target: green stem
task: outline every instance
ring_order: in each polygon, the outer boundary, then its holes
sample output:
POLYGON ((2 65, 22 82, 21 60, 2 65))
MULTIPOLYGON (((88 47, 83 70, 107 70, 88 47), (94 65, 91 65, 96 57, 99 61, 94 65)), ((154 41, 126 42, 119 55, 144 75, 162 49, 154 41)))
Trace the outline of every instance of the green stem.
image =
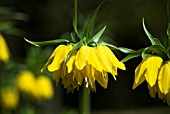
POLYGON ((88 88, 86 88, 85 82, 80 89, 79 94, 79 114, 90 114, 90 93, 88 92, 88 88))

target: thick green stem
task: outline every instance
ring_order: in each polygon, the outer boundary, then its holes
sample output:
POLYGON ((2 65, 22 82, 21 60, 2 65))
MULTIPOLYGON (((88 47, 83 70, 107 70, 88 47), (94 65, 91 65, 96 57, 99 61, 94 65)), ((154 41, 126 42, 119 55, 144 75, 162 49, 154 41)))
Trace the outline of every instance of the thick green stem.
POLYGON ((79 94, 79 114, 90 114, 90 106, 91 108, 90 103, 91 105, 90 100, 90 93, 88 92, 88 88, 86 88, 85 82, 80 89, 79 94))

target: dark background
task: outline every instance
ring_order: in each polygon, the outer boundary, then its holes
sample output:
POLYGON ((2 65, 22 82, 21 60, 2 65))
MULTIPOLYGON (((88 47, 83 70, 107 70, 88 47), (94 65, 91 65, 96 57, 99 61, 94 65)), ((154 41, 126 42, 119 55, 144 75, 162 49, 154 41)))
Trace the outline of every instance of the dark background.
MULTIPOLYGON (((96 24, 102 24, 107 25, 107 29, 111 37, 110 38, 116 42, 115 45, 130 48, 136 50, 150 45, 150 43, 142 28, 142 18, 145 17, 145 23, 151 33, 161 41, 164 42, 166 35, 167 24, 166 5, 166 0, 107 0, 101 8, 97 16, 96 24)), ((12 36, 8 37, 7 40, 12 51, 14 58, 24 58, 28 45, 24 42, 23 37, 26 37, 31 40, 38 41, 49 40, 59 38, 62 34, 67 32, 69 33, 73 31, 72 23, 73 5, 74 0, 0 0, 0 6, 6 6, 14 9, 14 10, 28 14, 29 18, 28 22, 22 22, 17 26, 24 30, 24 31, 20 38, 12 38, 12 36)), ((97 92, 91 94, 91 100, 92 110, 105 110, 141 108, 150 107, 168 107, 166 103, 161 100, 151 98, 149 95, 146 83, 141 84, 139 87, 132 91, 132 87, 134 79, 134 71, 136 67, 140 62, 142 58, 138 57, 140 58, 132 59, 125 63, 128 70, 124 71, 119 70, 119 75, 117 76, 117 80, 116 82, 110 74, 109 78, 109 82, 108 87, 106 90, 101 87, 97 84, 97 92)), ((51 110, 55 110, 63 107, 76 108, 78 105, 78 92, 70 93, 67 94, 66 90, 64 90, 62 85, 58 86, 60 87, 56 87, 56 95, 54 99, 51 103, 47 104, 51 110)), ((101 0, 78 0, 78 6, 79 22, 83 22, 88 15, 90 13, 100 4, 101 0)), ((120 52, 116 52, 119 59, 121 59, 127 55, 120 52)))

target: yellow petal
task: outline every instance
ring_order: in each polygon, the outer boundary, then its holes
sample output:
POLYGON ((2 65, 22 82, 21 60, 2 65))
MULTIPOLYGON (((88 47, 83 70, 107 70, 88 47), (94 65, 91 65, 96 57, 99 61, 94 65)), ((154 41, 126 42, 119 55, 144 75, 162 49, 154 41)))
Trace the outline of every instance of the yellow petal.
POLYGON ((88 63, 91 65, 97 70, 101 72, 103 71, 102 67, 96 53, 97 53, 95 49, 96 48, 89 47, 89 56, 88 63))
POLYGON ((110 57, 110 61, 112 62, 113 66, 117 67, 123 70, 125 70, 126 69, 124 64, 121 62, 119 62, 119 61, 113 53, 107 46, 103 46, 103 47, 106 51, 106 52, 110 57))
POLYGON ((158 78, 158 83, 160 91, 166 95, 170 90, 170 85, 169 87, 170 83, 170 64, 166 63, 161 67, 158 78))
POLYGON ((95 70, 91 65, 87 64, 82 71, 83 77, 85 79, 86 87, 89 88, 93 88, 91 89, 95 90, 95 77, 94 76, 95 70))
POLYGON ((168 92, 166 96, 166 100, 169 106, 170 106, 170 92, 168 92))
POLYGON ((68 69, 68 73, 71 73, 73 69, 73 67, 75 60, 76 52, 74 52, 69 59, 66 65, 68 69))
POLYGON ((0 60, 4 61, 2 62, 7 62, 9 60, 10 56, 9 50, 7 46, 6 42, 1 34, 0 35, 0 60))
POLYGON ((97 53, 99 60, 100 61, 102 66, 105 71, 111 73, 112 71, 112 65, 113 67, 111 60, 110 61, 110 56, 106 51, 104 47, 106 46, 98 46, 96 47, 97 53))
POLYGON ((108 80, 108 76, 106 72, 101 73, 101 72, 96 71, 95 74, 95 78, 100 85, 104 88, 106 89, 107 88, 108 80))
POLYGON ((84 46, 81 47, 78 51, 75 58, 75 64, 78 70, 82 70, 86 65, 89 57, 89 47, 84 45, 84 46))
POLYGON ((113 66, 112 67, 112 72, 111 73, 115 80, 116 80, 117 71, 117 67, 113 66))
POLYGON ((155 98, 156 96, 157 91, 158 93, 158 87, 159 86, 155 85, 152 87, 148 84, 149 93, 151 97, 155 98))
POLYGON ((61 78, 65 77, 67 74, 66 67, 64 62, 62 62, 59 69, 53 72, 53 79, 56 80, 56 84, 57 86, 60 79, 61 78))
POLYGON ((143 60, 137 67, 135 70, 135 80, 134 84, 137 84, 135 88, 139 85, 141 84, 142 80, 146 79, 145 78, 144 76, 146 68, 145 61, 143 60))
POLYGON ((51 63, 54 58, 55 54, 56 56, 56 51, 57 53, 60 49, 61 48, 65 46, 63 45, 59 45, 53 52, 46 63, 41 70, 42 73, 51 63))
POLYGON ((165 94, 163 94, 160 90, 159 88, 158 90, 158 98, 163 99, 165 98, 165 94))
POLYGON ((147 68, 145 76, 146 80, 149 84, 151 87, 156 83, 157 78, 159 69, 161 65, 163 60, 161 60, 163 59, 157 56, 152 56, 150 57, 146 60, 146 62, 147 68))
POLYGON ((72 46, 70 45, 66 46, 61 45, 61 46, 57 48, 59 49, 57 49, 55 54, 54 57, 53 61, 52 62, 48 67, 48 69, 51 73, 52 72, 59 69, 60 68, 60 64, 64 61, 67 56, 67 55, 72 48, 72 46))
POLYGON ((82 85, 83 81, 83 76, 81 76, 85 74, 82 74, 80 70, 78 70, 74 65, 75 70, 74 68, 73 74, 74 72, 73 79, 74 80, 80 85, 82 85))
POLYGON ((144 75, 140 75, 140 77, 138 77, 138 81, 136 81, 136 77, 132 88, 133 89, 134 89, 138 86, 145 81, 145 79, 144 75))

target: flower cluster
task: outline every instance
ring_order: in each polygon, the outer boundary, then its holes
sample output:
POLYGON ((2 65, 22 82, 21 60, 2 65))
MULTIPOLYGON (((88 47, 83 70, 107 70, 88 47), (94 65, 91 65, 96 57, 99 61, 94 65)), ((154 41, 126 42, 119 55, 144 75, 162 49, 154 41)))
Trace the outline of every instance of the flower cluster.
POLYGON ((17 81, 17 87, 20 91, 37 99, 38 100, 47 99, 51 99, 53 96, 53 87, 51 81, 48 77, 44 76, 38 76, 36 79, 33 73, 29 71, 25 71, 21 72, 18 76, 17 81))
POLYGON ((148 87, 150 95, 155 98, 157 93, 158 93, 158 97, 162 99, 168 103, 170 106, 170 62, 168 61, 163 61, 163 59, 161 57, 157 56, 148 56, 148 58, 147 59, 142 61, 138 66, 135 71, 135 80, 133 85, 133 89, 134 89, 139 85, 146 80, 148 84, 148 87))
POLYGON ((105 41, 100 42, 99 40, 103 34, 106 28, 106 26, 105 26, 101 29, 93 36, 91 34, 91 30, 97 13, 104 1, 97 7, 85 28, 84 31, 78 31, 77 26, 77 0, 75 0, 74 6, 73 23, 74 33, 71 33, 71 37, 70 35, 71 40, 63 39, 59 39, 48 41, 39 42, 35 42, 25 39, 28 42, 36 46, 42 46, 52 44, 59 45, 54 51, 43 68, 42 69, 43 72, 47 67, 50 72, 53 72, 53 77, 56 81, 57 85, 61 77, 61 79, 65 89, 66 88, 68 92, 72 92, 75 88, 79 89, 79 86, 81 86, 83 82, 85 85, 89 90, 96 91, 96 87, 95 82, 97 81, 103 88, 107 88, 108 80, 108 73, 112 74, 116 81, 117 70, 118 68, 124 70, 126 69, 124 64, 118 60, 111 50, 118 50, 127 53, 135 52, 132 50, 127 48, 121 47, 117 47, 111 44, 104 42, 105 41))
POLYGON ((97 81, 102 87, 107 88, 108 78, 108 73, 111 73, 115 79, 116 80, 115 74, 116 76, 117 74, 117 68, 119 68, 125 71, 125 67, 123 63, 119 61, 109 48, 107 46, 103 46, 91 47, 84 45, 77 51, 73 52, 65 65, 65 60, 67 56, 67 55, 72 48, 72 45, 59 45, 54 51, 51 56, 42 70, 43 70, 47 67, 50 72, 53 72, 53 78, 56 80, 57 84, 60 78, 61 78, 64 86, 69 92, 72 91, 82 85, 84 79, 86 87, 91 89, 92 91, 96 91, 95 81, 97 81))

